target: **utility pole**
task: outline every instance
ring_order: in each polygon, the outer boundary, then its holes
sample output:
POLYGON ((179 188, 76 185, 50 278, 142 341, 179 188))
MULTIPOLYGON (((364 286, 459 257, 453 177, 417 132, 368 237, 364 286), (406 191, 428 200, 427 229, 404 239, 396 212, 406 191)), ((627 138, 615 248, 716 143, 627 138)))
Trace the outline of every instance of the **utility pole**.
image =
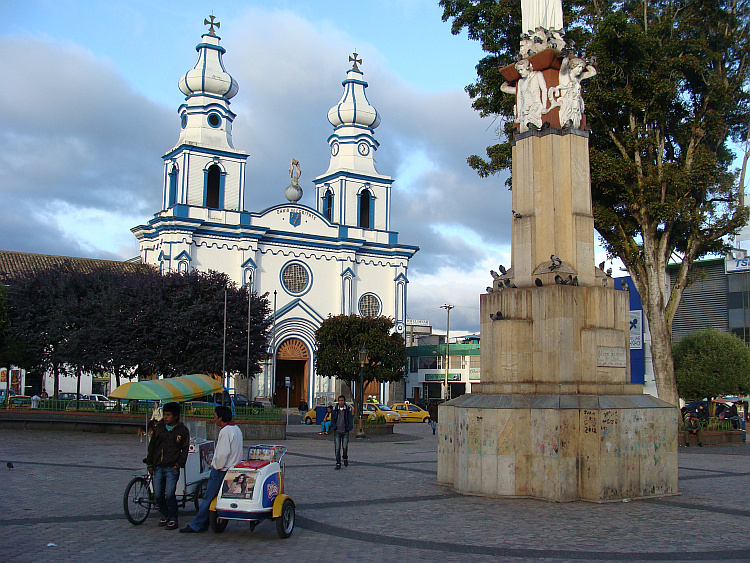
POLYGON ((446 309, 447 313, 446 340, 446 353, 445 378, 443 392, 443 397, 446 401, 450 400, 450 396, 448 384, 449 374, 449 338, 450 316, 450 310, 455 306, 447 304, 443 304, 440 308, 446 309))

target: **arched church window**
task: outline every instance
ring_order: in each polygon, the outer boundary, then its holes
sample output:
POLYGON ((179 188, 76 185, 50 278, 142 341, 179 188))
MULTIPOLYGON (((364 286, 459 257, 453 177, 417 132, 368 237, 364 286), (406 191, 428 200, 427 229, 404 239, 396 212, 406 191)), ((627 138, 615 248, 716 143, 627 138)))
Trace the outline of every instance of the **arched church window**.
POLYGON ((208 169, 206 183, 205 206, 210 208, 219 209, 221 206, 221 170, 219 166, 213 163, 208 169))
POLYGON ((363 189, 359 195, 359 209, 358 226, 362 228, 371 228, 371 215, 372 197, 370 191, 367 189, 363 189))
POLYGON ((253 272, 251 268, 246 268, 245 270, 244 268, 243 279, 243 286, 246 286, 252 289, 253 281, 253 272))
POLYGON ((169 173, 168 182, 168 196, 167 207, 170 207, 176 203, 177 195, 177 190, 178 170, 177 166, 173 165, 169 173))
POLYGON ((187 273, 188 271, 188 262, 185 260, 181 260, 178 264, 178 272, 181 273, 187 273))
POLYGON ((332 223, 333 215, 334 195, 332 191, 328 189, 325 194, 323 198, 323 214, 326 219, 332 223))
POLYGON ((366 317, 375 317, 379 315, 380 311, 380 303, 376 295, 369 293, 362 296, 359 301, 359 311, 361 316, 366 317))

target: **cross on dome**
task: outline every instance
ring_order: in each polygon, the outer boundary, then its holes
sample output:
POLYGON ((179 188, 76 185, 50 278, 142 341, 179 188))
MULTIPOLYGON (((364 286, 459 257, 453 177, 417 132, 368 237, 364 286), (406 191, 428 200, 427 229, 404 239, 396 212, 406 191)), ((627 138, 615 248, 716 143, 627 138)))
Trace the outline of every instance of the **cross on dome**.
POLYGON ((349 61, 353 63, 352 70, 359 71, 359 69, 358 64, 362 64, 362 60, 360 57, 358 60, 358 53, 355 51, 353 54, 353 56, 349 56, 349 61))
POLYGON ((209 31, 208 33, 215 36, 216 34, 214 28, 214 27, 219 28, 220 28, 220 22, 216 21, 215 22, 215 17, 212 13, 209 17, 211 19, 204 19, 204 25, 208 25, 210 26, 209 31))

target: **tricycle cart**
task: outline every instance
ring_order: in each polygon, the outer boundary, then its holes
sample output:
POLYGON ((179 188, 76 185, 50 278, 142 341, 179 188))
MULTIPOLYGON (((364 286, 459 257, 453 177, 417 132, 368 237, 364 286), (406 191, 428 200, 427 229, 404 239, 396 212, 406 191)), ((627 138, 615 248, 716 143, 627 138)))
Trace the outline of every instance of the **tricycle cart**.
POLYGON ((217 533, 223 532, 229 520, 242 520, 249 521, 251 532, 260 521, 269 519, 275 520, 277 532, 281 539, 288 538, 293 532, 295 521, 295 503, 284 491, 284 469, 280 462, 287 450, 286 446, 258 444, 249 448, 247 459, 227 471, 221 488, 216 499, 211 504, 209 515, 209 523, 212 530, 217 533))
MULTIPOLYGON (((161 380, 155 380, 127 383, 120 386, 111 393, 111 397, 167 402, 180 402, 222 391, 223 387, 219 382, 205 375, 196 374, 161 380)), ((184 508, 189 502, 193 502, 197 510, 204 495, 210 470, 210 464, 213 456, 214 442, 205 440, 205 425, 201 437, 198 433, 199 424, 188 424, 191 429, 191 436, 189 452, 185 468, 180 473, 180 478, 177 485, 177 496, 178 506, 184 508)), ((152 476, 147 473, 133 477, 126 487, 123 499, 123 506, 126 518, 134 525, 142 524, 147 519, 152 508, 156 504, 153 494, 152 476)))

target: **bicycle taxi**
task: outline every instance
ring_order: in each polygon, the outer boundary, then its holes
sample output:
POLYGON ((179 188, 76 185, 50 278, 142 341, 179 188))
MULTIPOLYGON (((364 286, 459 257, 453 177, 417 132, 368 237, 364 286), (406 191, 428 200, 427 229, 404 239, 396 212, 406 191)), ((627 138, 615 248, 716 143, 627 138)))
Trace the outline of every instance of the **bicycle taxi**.
MULTIPOLYGON (((288 538, 294 530, 296 508, 293 499, 284 493, 284 468, 281 461, 287 450, 286 446, 260 444, 249 447, 247 458, 228 470, 217 497, 212 501, 209 516, 209 526, 216 533, 224 532, 229 520, 249 521, 251 531, 263 520, 271 519, 276 522, 277 533, 281 539, 288 538)), ((142 399, 166 402, 188 400, 225 390, 219 382, 205 375, 196 374, 167 379, 128 383, 117 388, 109 395, 117 398, 142 399)), ((179 508, 184 508, 188 502, 193 501, 197 512, 206 489, 215 442, 205 440, 205 426, 203 436, 196 436, 197 426, 192 426, 191 431, 191 440, 188 459, 177 486, 177 497, 179 508)), ((124 493, 123 506, 126 518, 134 525, 143 524, 156 504, 150 475, 146 474, 135 477, 129 482, 124 493)))
MULTIPOLYGON (((120 399, 134 399, 166 402, 182 402, 224 390, 223 386, 211 377, 201 374, 196 374, 160 380, 130 382, 117 387, 109 396, 120 399)), ((206 439, 205 422, 195 423, 187 421, 191 436, 188 457, 185 467, 181 472, 176 491, 178 506, 183 509, 189 502, 193 502, 197 511, 204 494, 210 471, 210 465, 214 449, 214 442, 206 439)), ((152 508, 157 507, 153 494, 152 477, 146 473, 135 477, 127 484, 123 499, 123 506, 126 518, 134 525, 140 525, 147 519, 152 508)), ((147 425, 150 412, 145 416, 147 425)))

